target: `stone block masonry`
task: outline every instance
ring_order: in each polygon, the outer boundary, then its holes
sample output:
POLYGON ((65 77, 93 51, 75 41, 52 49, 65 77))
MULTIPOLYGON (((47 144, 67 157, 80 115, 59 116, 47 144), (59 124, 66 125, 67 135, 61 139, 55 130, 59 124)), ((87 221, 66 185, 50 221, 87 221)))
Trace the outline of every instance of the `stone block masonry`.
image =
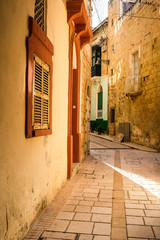
MULTIPOLYGON (((160 149, 160 71, 160 20, 159 8, 152 5, 141 4, 137 1, 132 8, 119 18, 117 15, 113 15, 112 12, 118 12, 118 7, 116 1, 114 0, 109 3, 109 17, 108 36, 109 40, 108 51, 108 58, 110 59, 110 63, 108 71, 109 79, 109 133, 112 135, 119 133, 119 123, 124 122, 130 122, 131 127, 130 132, 131 141, 140 144, 157 149, 160 149), (111 109, 115 107, 115 122, 111 122, 111 109), (134 60, 136 52, 138 55, 138 59, 134 60), (112 51, 112 47, 114 44, 114 51, 112 51), (135 69, 135 64, 137 64, 137 69, 135 69)), ((157 1, 153 0, 152 4, 157 4, 157 1)))

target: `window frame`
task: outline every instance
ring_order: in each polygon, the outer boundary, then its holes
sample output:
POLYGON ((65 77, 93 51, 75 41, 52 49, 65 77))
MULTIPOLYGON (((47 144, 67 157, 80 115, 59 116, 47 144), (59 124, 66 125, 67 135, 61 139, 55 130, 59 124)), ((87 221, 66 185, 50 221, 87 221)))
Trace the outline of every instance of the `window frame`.
POLYGON ((115 123, 115 108, 111 108, 110 111, 110 123, 115 123))
POLYGON ((97 104, 97 119, 103 119, 103 88, 102 85, 99 85, 97 93, 97 102, 96 100, 97 104), (102 96, 100 97, 102 97, 101 102, 102 100, 102 107, 100 110, 99 107, 99 95, 101 92, 102 96), (98 116, 99 114, 100 112, 102 115, 102 116, 98 116))
POLYGON ((52 57, 54 52, 53 45, 44 32, 37 23, 31 16, 29 19, 29 23, 30 33, 28 38, 27 39, 27 86, 26 91, 27 89, 26 97, 27 95, 26 124, 26 137, 30 137, 41 136, 52 134, 52 80, 53 68, 52 57), (34 66, 34 55, 36 55, 45 63, 49 66, 50 70, 50 83, 49 110, 49 128, 47 129, 34 129, 33 126, 33 86, 34 66))

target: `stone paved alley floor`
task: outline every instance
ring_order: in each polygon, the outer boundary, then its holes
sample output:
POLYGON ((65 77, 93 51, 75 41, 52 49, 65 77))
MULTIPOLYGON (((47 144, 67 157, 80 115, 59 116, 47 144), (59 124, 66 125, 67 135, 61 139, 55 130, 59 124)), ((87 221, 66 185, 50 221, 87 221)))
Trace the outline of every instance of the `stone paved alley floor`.
POLYGON ((160 153, 143 151, 132 149, 119 143, 110 142, 110 141, 93 136, 91 136, 91 146, 90 151, 91 155, 83 162, 77 174, 69 181, 65 185, 56 196, 53 201, 40 217, 24 239, 62 240, 117 240, 126 239, 131 240, 150 239, 160 239, 160 153))

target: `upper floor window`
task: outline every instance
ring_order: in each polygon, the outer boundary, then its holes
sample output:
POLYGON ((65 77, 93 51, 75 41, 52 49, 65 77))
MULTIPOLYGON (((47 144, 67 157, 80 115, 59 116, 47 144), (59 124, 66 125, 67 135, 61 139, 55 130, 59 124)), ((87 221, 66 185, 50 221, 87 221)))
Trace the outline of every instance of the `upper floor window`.
POLYGON ((46 15, 47 11, 46 13, 47 7, 47 1, 45 0, 35 0, 34 18, 38 24, 46 34, 46 21, 47 17, 46 19, 47 15, 46 17, 47 13, 46 15))
POLYGON ((99 46, 94 46, 92 49, 92 77, 95 76, 101 76, 101 47, 99 46))
POLYGON ((133 69, 134 67, 133 71, 134 69, 134 75, 138 75, 139 71, 138 66, 138 51, 134 53, 133 56, 133 69))

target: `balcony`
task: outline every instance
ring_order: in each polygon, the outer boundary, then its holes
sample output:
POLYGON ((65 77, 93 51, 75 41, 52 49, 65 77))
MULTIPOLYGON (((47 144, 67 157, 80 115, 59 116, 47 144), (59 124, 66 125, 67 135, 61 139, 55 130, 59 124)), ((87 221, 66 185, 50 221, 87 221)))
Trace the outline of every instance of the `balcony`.
POLYGON ((101 64, 97 64, 99 65, 92 66, 91 73, 91 77, 97 76, 101 76, 101 64))
POLYGON ((130 76, 125 79, 125 91, 126 95, 132 96, 136 96, 141 94, 142 92, 141 77, 140 75, 132 75, 134 76, 130 76))

